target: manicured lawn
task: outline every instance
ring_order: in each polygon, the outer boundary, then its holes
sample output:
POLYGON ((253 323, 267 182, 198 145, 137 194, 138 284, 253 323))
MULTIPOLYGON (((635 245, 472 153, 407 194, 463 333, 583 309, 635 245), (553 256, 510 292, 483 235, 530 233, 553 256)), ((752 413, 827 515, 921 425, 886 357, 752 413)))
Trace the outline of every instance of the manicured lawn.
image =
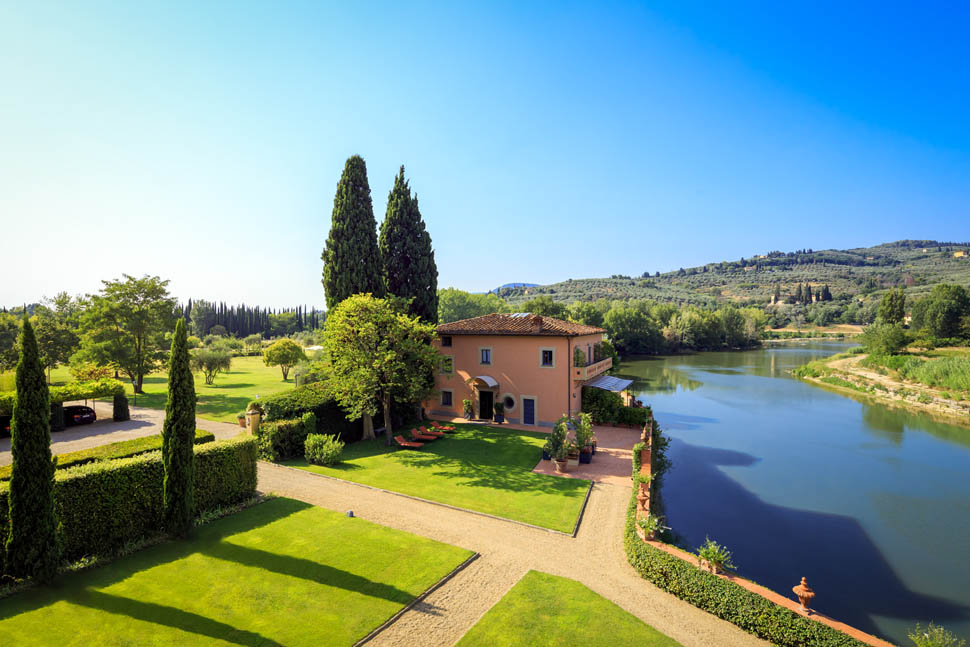
POLYGON ((352 645, 471 555, 468 551, 286 499, 275 499, 202 527, 190 541, 168 542, 91 571, 62 577, 53 587, 35 589, 0 601, 0 643, 12 645, 283 645, 291 646, 352 645))
MULTIPOLYGON (((217 375, 214 385, 205 385, 204 380, 200 374, 195 374, 195 387, 198 398, 197 415, 205 419, 235 423, 237 414, 245 409, 257 395, 264 397, 292 388, 294 384, 292 376, 284 382, 279 367, 265 367, 262 357, 233 357, 231 371, 217 375)), ((143 384, 144 394, 139 394, 132 404, 164 410, 167 397, 167 374, 157 373, 146 377, 143 384)), ((59 367, 51 373, 52 384, 63 384, 73 380, 66 367, 59 367)), ((123 378, 129 398, 134 397, 130 381, 123 378)), ((12 381, 13 373, 0 375, 0 384, 9 374, 12 381)))
POLYGON ((351 444, 344 449, 341 463, 332 467, 313 466, 302 460, 289 461, 284 464, 318 473, 565 532, 573 531, 590 481, 535 474, 531 472, 540 459, 546 434, 472 425, 457 425, 457 432, 427 444, 421 450, 407 450, 385 446, 383 438, 351 444))
POLYGON ((530 570, 458 643, 458 647, 553 646, 614 647, 618 645, 635 645, 643 647, 675 647, 679 644, 613 603, 573 580, 530 570))

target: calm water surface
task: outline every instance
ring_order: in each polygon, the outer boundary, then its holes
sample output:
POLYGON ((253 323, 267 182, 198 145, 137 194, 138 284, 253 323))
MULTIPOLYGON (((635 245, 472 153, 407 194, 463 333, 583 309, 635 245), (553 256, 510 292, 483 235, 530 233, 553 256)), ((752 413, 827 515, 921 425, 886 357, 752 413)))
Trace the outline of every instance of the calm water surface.
POLYGON ((911 645, 905 634, 916 622, 934 620, 962 636, 970 636, 970 429, 939 423, 930 418, 843 395, 796 380, 787 373, 798 365, 845 350, 846 344, 819 342, 774 346, 754 351, 699 354, 623 362, 619 373, 630 379, 671 439, 669 454, 673 464, 661 491, 668 522, 680 543, 694 550, 708 535, 731 550, 740 573, 784 594, 804 575, 816 592, 814 609, 900 644, 911 645))

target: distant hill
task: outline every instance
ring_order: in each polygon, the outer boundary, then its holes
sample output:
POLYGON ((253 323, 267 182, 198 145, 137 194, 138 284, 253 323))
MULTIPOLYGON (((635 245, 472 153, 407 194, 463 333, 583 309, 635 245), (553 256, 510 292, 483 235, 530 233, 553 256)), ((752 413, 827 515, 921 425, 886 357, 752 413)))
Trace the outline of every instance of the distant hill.
POLYGON ((777 287, 783 297, 794 293, 796 285, 808 283, 815 289, 827 284, 835 297, 868 294, 896 286, 906 286, 909 294, 915 296, 927 291, 936 283, 947 282, 970 286, 970 242, 957 243, 926 240, 904 240, 865 248, 814 251, 810 249, 789 252, 771 251, 732 261, 722 261, 660 274, 645 273, 637 277, 615 275, 609 278, 576 279, 547 285, 508 284, 497 289, 497 293, 512 304, 520 303, 544 294, 567 304, 577 300, 616 299, 647 299, 685 304, 712 305, 718 302, 768 303, 777 287))
POLYGON ((528 283, 507 283, 499 287, 489 291, 488 293, 492 293, 499 294, 502 290, 522 288, 529 288, 536 287, 540 284, 528 283))

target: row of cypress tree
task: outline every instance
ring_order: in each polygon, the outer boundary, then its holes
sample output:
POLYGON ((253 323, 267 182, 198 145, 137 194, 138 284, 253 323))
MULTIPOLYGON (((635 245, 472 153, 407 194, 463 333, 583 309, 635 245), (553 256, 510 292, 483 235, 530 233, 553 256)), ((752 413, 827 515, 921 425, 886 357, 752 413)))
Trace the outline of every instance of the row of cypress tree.
MULTIPOLYGON (((51 452, 49 391, 34 332, 29 320, 25 316, 20 341, 20 354, 15 377, 17 394, 11 424, 12 470, 8 495, 8 525, 2 553, 2 573, 15 578, 31 578, 40 582, 50 582, 56 574, 61 560, 54 503, 54 479, 56 464, 51 452)), ((169 393, 163 430, 164 494, 164 517, 167 530, 174 536, 185 536, 192 527, 194 478, 195 392, 189 357, 184 318, 176 324, 169 365, 169 393)))
POLYGON ((421 215, 416 194, 412 195, 402 164, 389 194, 386 214, 378 237, 365 161, 356 154, 347 160, 335 194, 331 229, 323 253, 323 283, 328 311, 350 296, 361 293, 370 293, 376 297, 394 296, 410 300, 409 313, 431 323, 437 323, 437 270, 430 236, 421 215))

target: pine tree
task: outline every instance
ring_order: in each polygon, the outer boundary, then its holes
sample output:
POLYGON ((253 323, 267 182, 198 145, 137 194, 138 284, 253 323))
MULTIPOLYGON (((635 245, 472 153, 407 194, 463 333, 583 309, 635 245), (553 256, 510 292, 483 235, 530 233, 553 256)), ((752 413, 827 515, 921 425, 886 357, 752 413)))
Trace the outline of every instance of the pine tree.
POLYGON ((180 318, 176 324, 169 363, 168 384, 168 396, 165 419, 162 432, 164 475, 163 495, 166 527, 173 535, 182 537, 188 534, 192 524, 194 489, 194 455, 193 448, 196 422, 195 417, 196 400, 193 377, 190 367, 185 321, 180 318))
POLYGON ((55 462, 52 458, 50 446, 50 417, 49 392, 33 329, 25 316, 21 338, 21 350, 15 376, 17 396, 13 409, 11 433, 12 472, 8 496, 8 533, 5 545, 4 571, 9 575, 20 578, 31 577, 41 582, 48 582, 56 575, 59 557, 53 494, 55 462))
POLYGON ((408 312, 430 323, 437 323, 437 270, 430 237, 419 211, 417 195, 412 196, 408 183, 404 178, 404 166, 402 165, 389 194, 386 215, 380 230, 379 247, 383 265, 383 277, 388 294, 407 299, 412 299, 408 312))
POLYGON ((370 293, 377 297, 383 297, 384 291, 375 222, 365 163, 361 157, 354 155, 347 160, 335 194, 331 230, 321 257, 323 261, 323 284, 328 309, 332 309, 349 296, 361 293, 370 293))
POLYGON ((833 298, 828 285, 827 284, 823 286, 821 294, 821 301, 831 301, 833 298))

